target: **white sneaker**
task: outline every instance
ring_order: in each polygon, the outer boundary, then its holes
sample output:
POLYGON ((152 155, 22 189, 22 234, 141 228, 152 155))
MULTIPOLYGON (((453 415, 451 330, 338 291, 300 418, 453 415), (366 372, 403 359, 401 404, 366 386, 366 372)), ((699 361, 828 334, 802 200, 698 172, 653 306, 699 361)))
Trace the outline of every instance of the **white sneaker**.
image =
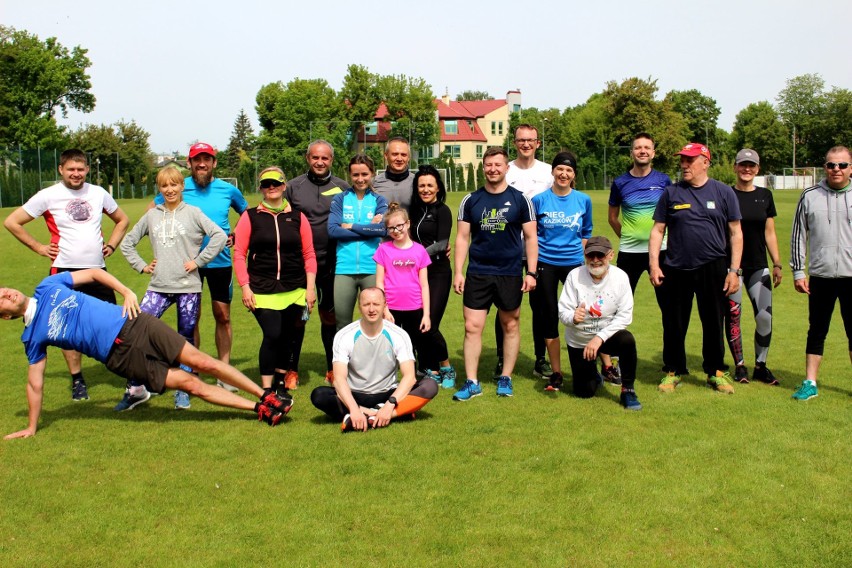
POLYGON ((217 380, 217 386, 224 389, 229 391, 230 392, 235 393, 239 391, 239 389, 238 388, 226 383, 222 382, 221 380, 217 380))

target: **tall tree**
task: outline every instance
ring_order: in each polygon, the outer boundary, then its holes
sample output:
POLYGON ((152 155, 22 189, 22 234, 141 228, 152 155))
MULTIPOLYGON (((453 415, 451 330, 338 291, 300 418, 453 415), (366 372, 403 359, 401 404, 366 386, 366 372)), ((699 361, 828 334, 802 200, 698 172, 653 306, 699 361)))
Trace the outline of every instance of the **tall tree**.
POLYGON ((490 96, 487 92, 478 90, 465 90, 457 95, 456 98, 457 101, 467 101, 490 100, 494 100, 494 97, 490 96))
POLYGON ((86 69, 92 64, 86 55, 87 50, 77 46, 70 51, 59 43, 56 38, 51 37, 42 42, 37 36, 5 26, 0 26, 0 143, 18 143, 29 147, 54 145, 62 142, 64 129, 56 123, 55 115, 58 109, 65 117, 69 108, 83 112, 91 112, 95 106, 95 97, 90 91, 92 86, 86 69))
POLYGON ((664 100, 670 103, 673 110, 681 114, 685 120, 689 131, 687 135, 690 141, 701 142, 709 146, 717 144, 714 135, 716 131, 718 119, 721 112, 716 101, 712 98, 695 89, 683 91, 673 90, 666 94, 664 100))
POLYGON ((242 108, 235 121, 229 142, 225 151, 218 161, 224 173, 231 177, 238 177, 238 173, 243 156, 250 156, 256 146, 256 138, 249 117, 242 108))
POLYGON ((742 148, 751 148, 757 151, 761 160, 761 167, 764 172, 773 172, 780 173, 785 165, 791 164, 791 140, 789 131, 781 120, 775 108, 766 100, 748 105, 737 114, 731 134, 731 146, 738 150, 742 148))
POLYGON ((825 110, 824 88, 826 82, 817 74, 806 74, 787 80, 786 87, 777 95, 778 110, 784 122, 792 133, 795 140, 796 148, 795 152, 797 165, 816 165, 822 161, 824 150, 814 146, 815 139, 819 138, 820 120, 825 110))
POLYGON ((113 125, 86 125, 71 133, 69 137, 69 144, 84 151, 88 156, 91 169, 90 178, 101 185, 116 184, 120 175, 122 185, 127 183, 138 185, 148 181, 152 166, 151 152, 149 142, 150 134, 132 121, 128 123, 121 121, 113 125))

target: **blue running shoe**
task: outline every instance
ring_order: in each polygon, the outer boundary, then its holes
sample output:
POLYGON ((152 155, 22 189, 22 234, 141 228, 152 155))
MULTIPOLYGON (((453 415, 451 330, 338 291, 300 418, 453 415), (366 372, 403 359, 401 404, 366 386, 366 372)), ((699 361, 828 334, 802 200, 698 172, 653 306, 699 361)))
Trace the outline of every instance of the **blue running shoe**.
POLYGON ((175 407, 176 410, 184 410, 190 408, 190 398, 187 392, 177 390, 174 395, 175 407))
POLYGON ((818 396, 818 392, 816 384, 809 380, 804 380, 798 389, 793 393, 792 398, 801 401, 806 401, 818 396))
POLYGON ((120 412, 130 410, 143 403, 148 401, 151 395, 144 387, 141 387, 141 392, 137 392, 135 395, 131 393, 131 389, 126 389, 125 393, 121 401, 114 407, 113 411, 120 412))
POLYGON ((512 379, 507 376, 501 376, 497 382, 497 387, 496 392, 497 396, 506 397, 513 396, 513 392, 512 379))
POLYGON ((637 397, 635 390, 623 390, 620 395, 620 401, 622 405, 626 410, 630 410, 637 411, 642 410, 642 406, 637 397))
POLYGON ((460 389, 453 395, 453 400, 462 401, 466 401, 482 394, 482 389, 480 384, 476 383, 469 379, 468 378, 460 389))
POLYGON ((442 366, 439 371, 441 380, 440 381, 440 386, 445 389, 450 389, 455 388, 456 376, 456 372, 453 366, 444 367, 442 366))

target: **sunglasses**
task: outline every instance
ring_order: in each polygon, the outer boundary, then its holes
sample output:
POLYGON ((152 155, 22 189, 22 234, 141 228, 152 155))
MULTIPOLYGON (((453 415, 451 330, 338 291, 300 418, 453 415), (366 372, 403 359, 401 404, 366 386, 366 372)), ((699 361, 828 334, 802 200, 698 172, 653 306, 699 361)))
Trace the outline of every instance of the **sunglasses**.
POLYGON ((281 187, 284 183, 276 180, 266 179, 260 182, 260 188, 265 189, 281 187))
POLYGON ((585 254, 586 258, 592 259, 596 259, 601 258, 599 259, 605 258, 606 254, 597 252, 592 252, 585 254))
POLYGON ((405 231, 406 223, 396 225, 387 227, 388 230, 394 232, 401 232, 405 231))
POLYGON ((828 170, 833 170, 837 168, 841 169, 845 169, 850 166, 850 162, 826 162, 824 167, 828 170))

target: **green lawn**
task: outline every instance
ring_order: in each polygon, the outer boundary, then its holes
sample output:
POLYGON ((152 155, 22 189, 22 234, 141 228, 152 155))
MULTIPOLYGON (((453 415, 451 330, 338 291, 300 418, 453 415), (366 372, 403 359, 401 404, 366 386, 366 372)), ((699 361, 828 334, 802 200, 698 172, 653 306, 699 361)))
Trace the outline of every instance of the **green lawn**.
MULTIPOLYGON (((58 351, 51 352, 43 413, 37 437, 0 444, 0 566, 17 566, 663 566, 852 566, 852 491, 850 487, 852 423, 852 375, 840 317, 836 311, 821 375, 820 398, 798 404, 789 397, 803 377, 807 298, 794 292, 790 270, 785 268, 784 281, 776 291, 774 336, 768 363, 783 385, 738 385, 732 397, 706 389, 702 376, 689 376, 675 394, 657 394, 661 356, 659 315, 649 282, 640 282, 633 325, 640 356, 637 392, 645 410, 628 414, 618 404, 616 387, 609 386, 591 401, 542 392, 543 382, 533 378, 528 306, 522 317, 523 340, 513 399, 497 399, 493 383, 485 382, 485 396, 457 404, 445 390, 412 421, 396 423, 383 431, 345 435, 310 406, 309 390, 321 384, 324 372, 317 318, 311 318, 302 359, 302 384, 287 423, 272 429, 244 413, 213 407, 195 399, 189 412, 173 411, 170 393, 126 414, 111 411, 123 392, 123 381, 88 359, 84 368, 92 399, 84 403, 71 402, 66 367, 58 351)), ((0 323, 0 434, 26 426, 26 361, 19 341, 21 322, 0 323)), ((31 292, 49 266, 0 229, 0 284, 31 292)), ((259 328, 236 298, 234 305, 234 365, 256 378, 259 328)), ((452 296, 443 327, 456 367, 461 371, 461 298, 452 296)), ((778 228, 785 267, 796 192, 778 192, 778 228)), ((109 260, 109 269, 142 296, 147 278, 133 273, 120 254, 109 260)), ((695 313, 687 344, 692 371, 700 370, 700 324, 695 313)), ((592 192, 597 232, 614 238, 606 222, 606 192, 592 192)), ((747 305, 743 320, 747 363, 753 359, 751 305, 747 305)), ((212 318, 205 303, 202 321, 203 349, 212 350, 212 318)), ((482 367, 487 372, 494 365, 493 330, 488 325, 482 367)), ((145 201, 124 201, 121 205, 134 221, 141 216, 145 201)), ((44 239, 44 223, 39 220, 28 226, 44 239)), ((454 211, 462 194, 450 198, 454 211)))

